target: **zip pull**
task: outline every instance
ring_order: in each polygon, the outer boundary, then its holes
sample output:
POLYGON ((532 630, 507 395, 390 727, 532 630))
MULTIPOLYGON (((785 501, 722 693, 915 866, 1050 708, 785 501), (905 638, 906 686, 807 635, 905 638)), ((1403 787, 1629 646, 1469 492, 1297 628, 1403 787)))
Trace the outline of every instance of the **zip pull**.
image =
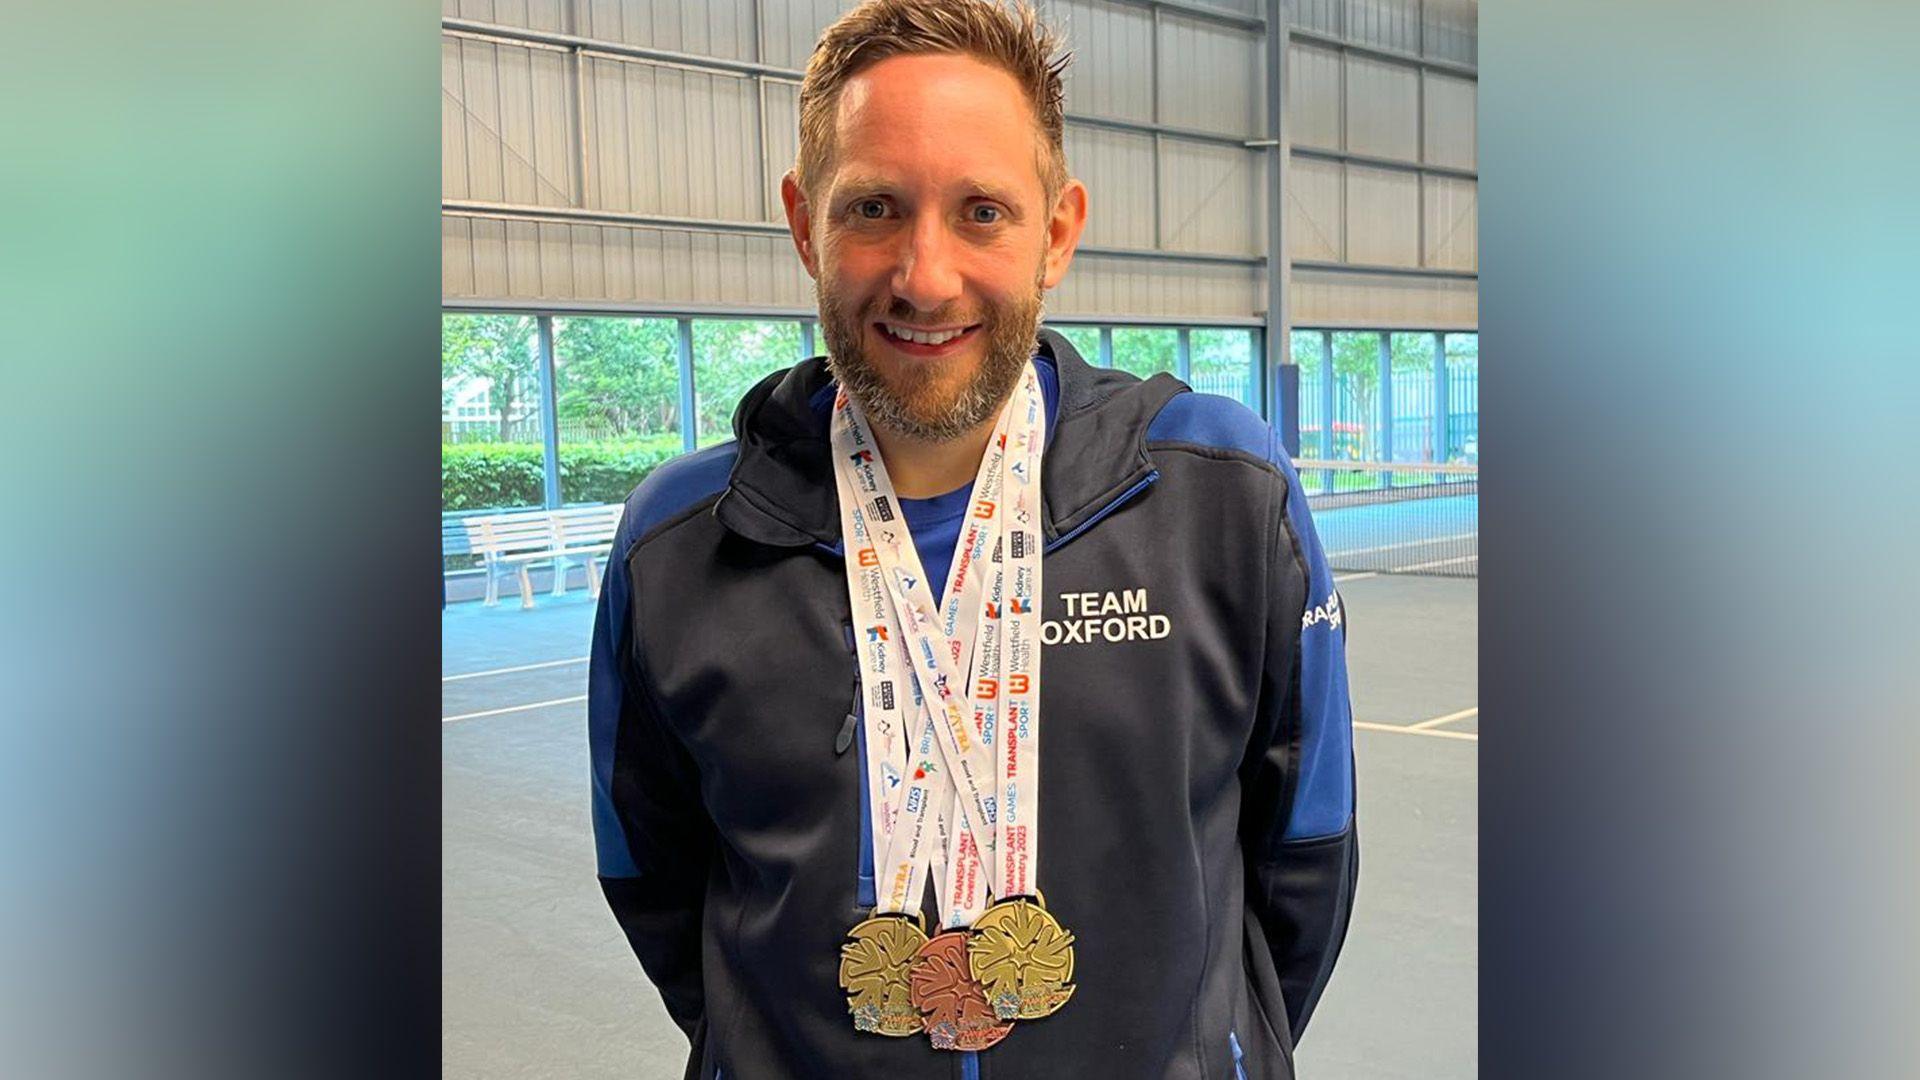
POLYGON ((834 744, 836 756, 843 755, 852 744, 860 717, 861 672, 859 668, 857 647, 852 622, 846 619, 843 623, 843 634, 847 650, 854 655, 854 699, 838 733, 834 744))

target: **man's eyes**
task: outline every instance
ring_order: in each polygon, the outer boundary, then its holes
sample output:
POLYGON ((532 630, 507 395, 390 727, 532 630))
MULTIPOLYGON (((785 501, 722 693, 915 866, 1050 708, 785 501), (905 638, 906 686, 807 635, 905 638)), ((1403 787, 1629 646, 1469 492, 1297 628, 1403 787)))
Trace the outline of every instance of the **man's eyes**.
MULTIPOLYGON (((868 221, 879 221, 888 217, 892 209, 890 202, 886 198, 874 197, 856 199, 848 205, 848 212, 856 219, 868 221)), ((976 203, 967 208, 963 215, 970 224, 981 225, 997 225, 1004 221, 1006 214, 999 206, 989 203, 976 203)))

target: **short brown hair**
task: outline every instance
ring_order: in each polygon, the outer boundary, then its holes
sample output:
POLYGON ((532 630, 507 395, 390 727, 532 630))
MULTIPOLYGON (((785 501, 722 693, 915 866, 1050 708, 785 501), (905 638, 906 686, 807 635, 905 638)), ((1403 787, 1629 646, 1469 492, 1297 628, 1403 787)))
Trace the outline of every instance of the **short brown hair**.
POLYGON ((1062 76, 1072 56, 1060 51, 1061 38, 1041 21, 1027 0, 1015 0, 1011 10, 991 0, 866 0, 825 29, 809 60, 799 94, 800 132, 795 178, 802 191, 811 195, 830 169, 839 93, 848 79, 861 70, 887 58, 904 55, 963 54, 1004 70, 1019 82, 1031 104, 1042 139, 1039 167, 1049 205, 1067 181, 1063 138, 1064 116, 1062 76))

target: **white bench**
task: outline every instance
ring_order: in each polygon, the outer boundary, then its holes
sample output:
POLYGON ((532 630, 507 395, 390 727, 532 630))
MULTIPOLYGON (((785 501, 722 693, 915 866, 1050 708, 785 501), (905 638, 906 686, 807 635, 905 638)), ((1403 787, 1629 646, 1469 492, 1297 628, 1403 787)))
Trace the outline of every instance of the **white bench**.
POLYGON ((538 563, 551 563, 553 573, 552 596, 565 594, 567 573, 574 563, 585 566, 590 597, 598 598, 601 577, 622 510, 621 503, 594 506, 518 512, 462 519, 468 552, 483 556, 486 581, 485 606, 498 605, 500 578, 510 570, 517 574, 523 609, 534 607, 531 571, 538 563))

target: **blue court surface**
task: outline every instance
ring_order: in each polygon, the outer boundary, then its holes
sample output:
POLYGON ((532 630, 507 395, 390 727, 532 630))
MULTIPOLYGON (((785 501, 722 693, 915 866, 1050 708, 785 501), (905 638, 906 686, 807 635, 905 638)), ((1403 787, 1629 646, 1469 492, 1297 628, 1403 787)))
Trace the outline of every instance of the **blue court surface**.
MULTIPOLYGON (((682 1076, 687 1041, 670 1021, 598 892, 590 827, 585 704, 588 640, 595 607, 579 587, 559 598, 541 592, 532 611, 510 596, 497 608, 454 602, 443 615, 443 1069, 458 1078, 670 1079, 682 1076)), ((1355 710, 1362 871, 1354 921, 1332 982, 1297 1053, 1298 1074, 1306 1080, 1464 1080, 1476 1075, 1477 584, 1473 579, 1368 573, 1349 576, 1339 583, 1350 618, 1349 660, 1355 710)), ((1331 547, 1383 522, 1408 528, 1393 543, 1428 539, 1391 504, 1316 513, 1331 547)))

